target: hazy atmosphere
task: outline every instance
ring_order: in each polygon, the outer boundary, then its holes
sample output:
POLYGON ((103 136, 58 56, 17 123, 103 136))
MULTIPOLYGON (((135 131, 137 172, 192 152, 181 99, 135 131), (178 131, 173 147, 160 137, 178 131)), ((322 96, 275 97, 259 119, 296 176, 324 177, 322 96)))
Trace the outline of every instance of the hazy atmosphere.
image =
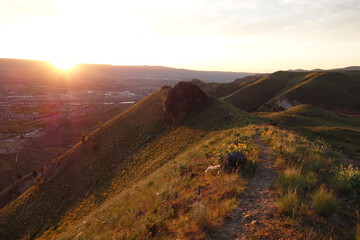
POLYGON ((360 0, 151 0, 0 0, 0 240, 41 240, 45 239, 68 240, 92 239, 173 240, 225 240, 256 239, 261 240, 360 239, 360 0))
POLYGON ((307 0, 231 0, 171 1, 159 0, 147 1, 143 0, 127 1, 104 0, 100 1, 70 0, 0 0, 0 50, 2 58, 15 58, 36 59, 70 63, 76 62, 95 63, 105 63, 117 65, 160 65, 186 69, 258 72, 271 72, 276 70, 321 68, 326 69, 357 65, 360 61, 360 0, 311 1, 307 0))

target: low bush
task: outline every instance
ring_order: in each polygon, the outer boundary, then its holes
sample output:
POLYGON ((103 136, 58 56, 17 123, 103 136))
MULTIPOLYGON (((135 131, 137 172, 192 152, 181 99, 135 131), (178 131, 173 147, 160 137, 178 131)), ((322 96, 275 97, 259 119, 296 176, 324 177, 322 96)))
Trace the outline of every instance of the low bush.
POLYGON ((350 164, 346 168, 342 165, 335 170, 335 184, 338 190, 342 191, 341 192, 349 194, 350 193, 356 193, 360 195, 360 170, 356 167, 355 167, 350 164))
POLYGON ((293 191, 288 191, 283 195, 277 199, 276 204, 281 213, 288 215, 294 215, 297 207, 299 203, 299 198, 298 198, 296 190, 291 190, 293 191))
POLYGON ((328 191, 323 185, 313 194, 312 199, 312 205, 315 211, 320 215, 325 217, 329 217, 335 213, 336 213, 338 206, 339 202, 338 201, 335 197, 333 193, 334 192, 328 191))
POLYGON ((284 170, 284 171, 278 178, 276 182, 277 187, 280 192, 285 193, 288 191, 292 191, 296 190, 299 192, 303 192, 306 186, 306 180, 305 176, 302 175, 299 169, 293 168, 288 168, 284 170))
POLYGON ((203 229, 205 229, 209 227, 210 225, 206 206, 202 203, 195 203, 193 206, 193 211, 192 211, 194 219, 197 225, 203 229))
POLYGON ((245 175, 254 173, 258 167, 258 165, 256 161, 252 160, 250 161, 248 161, 245 165, 242 171, 243 174, 245 175))

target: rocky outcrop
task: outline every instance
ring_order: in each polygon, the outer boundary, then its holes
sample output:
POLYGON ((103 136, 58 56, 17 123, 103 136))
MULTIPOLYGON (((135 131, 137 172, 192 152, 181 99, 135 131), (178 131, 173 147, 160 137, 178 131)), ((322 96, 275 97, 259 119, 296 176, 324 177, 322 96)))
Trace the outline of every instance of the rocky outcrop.
POLYGON ((292 104, 291 104, 288 99, 287 99, 284 97, 280 97, 275 103, 276 106, 284 110, 287 110, 295 106, 297 106, 292 104))
POLYGON ((208 95, 202 91, 199 87, 189 82, 178 82, 174 87, 174 88, 169 91, 165 104, 166 117, 169 122, 176 123, 183 120, 188 116, 194 113, 200 109, 208 104, 210 100, 208 95))
POLYGON ((227 152, 225 159, 225 163, 224 167, 225 171, 229 171, 236 170, 244 168, 247 162, 247 160, 243 153, 239 152, 229 152, 228 154, 227 152))

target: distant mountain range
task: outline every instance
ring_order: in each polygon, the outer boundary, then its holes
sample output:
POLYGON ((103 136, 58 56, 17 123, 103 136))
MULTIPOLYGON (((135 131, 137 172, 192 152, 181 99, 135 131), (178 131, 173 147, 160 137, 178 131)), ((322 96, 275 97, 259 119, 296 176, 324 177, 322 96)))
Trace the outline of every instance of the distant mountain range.
POLYGON ((360 66, 350 66, 348 67, 332 69, 322 69, 318 68, 311 70, 297 69, 293 70, 293 69, 287 71, 296 72, 310 72, 327 71, 336 71, 334 70, 341 71, 360 71, 360 66))
MULTIPOLYGON (((96 77, 103 76, 112 78, 127 79, 159 79, 179 81, 186 81, 194 79, 199 79, 205 82, 213 82, 222 83, 231 81, 255 74, 256 73, 242 72, 210 71, 203 71, 182 69, 159 66, 120 66, 105 64, 90 64, 80 63, 77 68, 72 71, 76 74, 81 74, 87 76, 96 77)), ((45 76, 47 77, 53 73, 54 69, 49 62, 45 61, 16 59, 0 59, 0 77, 5 76, 27 76, 31 75, 32 77, 39 76, 45 76)), ((299 72, 330 71, 334 70, 341 71, 360 71, 360 66, 349 66, 349 67, 327 70, 320 69, 306 70, 303 69, 287 70, 291 72, 299 72)))
MULTIPOLYGON (((206 82, 227 82, 253 74, 254 73, 238 72, 206 71, 201 71, 181 69, 159 66, 119 66, 103 64, 82 64, 77 65, 73 72, 93 77, 100 76, 123 79, 161 79, 178 81, 185 80, 190 80, 194 78, 200 79, 206 82)), ((45 61, 10 59, 0 59, 0 77, 8 75, 12 76, 16 75, 27 76, 49 76, 54 70, 50 63, 45 61)))

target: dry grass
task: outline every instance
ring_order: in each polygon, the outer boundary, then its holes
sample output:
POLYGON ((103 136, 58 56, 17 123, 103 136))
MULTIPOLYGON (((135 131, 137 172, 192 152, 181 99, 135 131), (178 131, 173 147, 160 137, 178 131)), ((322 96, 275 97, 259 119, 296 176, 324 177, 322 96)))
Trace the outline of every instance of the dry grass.
POLYGON ((334 193, 330 191, 329 191, 323 186, 321 186, 312 196, 312 206, 316 212, 322 216, 326 217, 330 217, 331 215, 335 214, 338 209, 339 203, 339 202, 335 197, 334 193))
POLYGON ((288 215, 294 216, 295 213, 299 203, 299 198, 297 194, 296 190, 291 190, 293 191, 289 191, 279 197, 276 202, 278 209, 279 207, 280 212, 285 214, 288 215))
POLYGON ((276 182, 276 185, 280 192, 287 194, 290 191, 298 191, 302 193, 304 192, 307 183, 304 175, 302 175, 300 170, 295 168, 288 168, 283 171, 283 172, 278 178, 276 182))
POLYGON ((278 167, 282 168, 282 172, 277 178, 274 185, 279 193, 276 205, 281 214, 277 217, 282 221, 288 217, 297 222, 304 231, 309 231, 310 239, 314 238, 353 238, 356 234, 354 229, 357 227, 350 225, 347 228, 339 227, 337 223, 330 217, 337 213, 336 217, 346 221, 350 218, 355 218, 354 213, 350 209, 357 208, 356 199, 358 198, 353 194, 337 195, 332 191, 327 190, 334 186, 346 186, 351 189, 350 179, 355 182, 356 177, 349 177, 356 175, 356 169, 350 166, 349 168, 339 167, 339 161, 333 158, 342 156, 334 154, 329 156, 329 146, 322 141, 312 142, 302 136, 270 126, 262 127, 261 135, 262 139, 271 146, 273 156, 278 167), (309 224, 317 227, 309 228, 309 224), (341 202, 338 200, 342 196, 341 202))
POLYGON ((152 237, 158 239, 203 239, 207 230, 211 229, 221 224, 223 220, 231 211, 237 207, 237 196, 244 188, 246 181, 239 173, 226 173, 220 169, 212 171, 205 172, 208 166, 215 165, 222 162, 222 158, 226 152, 226 148, 230 146, 236 141, 241 142, 239 146, 243 149, 249 149, 244 153, 250 160, 258 155, 258 148, 251 141, 249 137, 256 133, 253 127, 228 130, 224 132, 220 132, 211 139, 195 146, 190 150, 183 153, 167 164, 141 181, 132 188, 127 190, 110 200, 104 203, 102 207, 86 218, 85 223, 74 226, 71 230, 62 235, 61 239, 72 239, 77 236, 86 239, 100 239, 104 236, 117 239, 147 239, 152 237), (212 154, 208 154, 211 147, 212 154))

